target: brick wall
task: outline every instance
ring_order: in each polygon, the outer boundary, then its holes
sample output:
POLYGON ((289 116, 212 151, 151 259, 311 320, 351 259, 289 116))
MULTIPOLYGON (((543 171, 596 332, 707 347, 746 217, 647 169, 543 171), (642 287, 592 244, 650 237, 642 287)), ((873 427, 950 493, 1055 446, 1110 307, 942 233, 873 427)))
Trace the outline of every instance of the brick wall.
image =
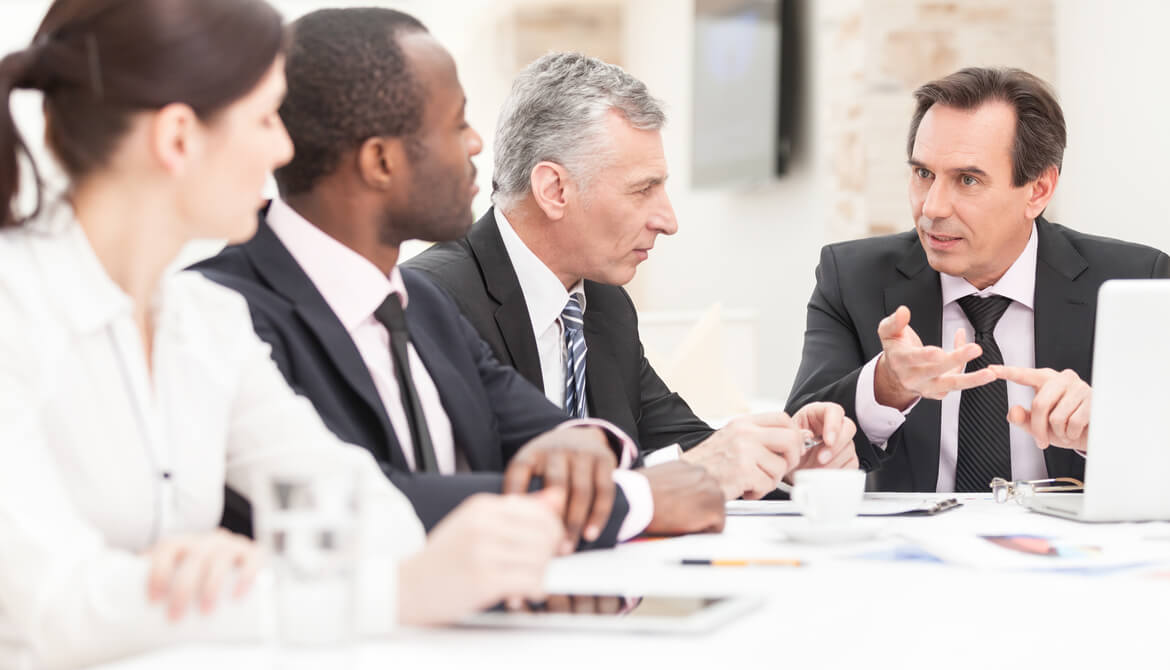
POLYGON ((831 239, 844 239, 906 230, 911 224, 906 195, 907 174, 905 148, 908 123, 913 110, 912 92, 918 85, 969 65, 1004 65, 1020 67, 1054 83, 1056 62, 1053 1, 1045 0, 816 0, 821 47, 816 56, 824 61, 818 70, 824 95, 822 140, 828 148, 829 196, 827 231, 831 239))

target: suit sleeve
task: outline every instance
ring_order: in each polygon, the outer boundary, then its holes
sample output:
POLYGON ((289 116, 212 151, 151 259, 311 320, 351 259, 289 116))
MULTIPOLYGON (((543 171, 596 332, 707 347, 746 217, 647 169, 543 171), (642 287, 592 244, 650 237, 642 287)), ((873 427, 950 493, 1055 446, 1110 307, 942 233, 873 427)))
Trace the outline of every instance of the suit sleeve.
MULTIPOLYGON (((496 418, 505 464, 529 440, 558 426, 567 418, 561 410, 548 401, 541 391, 531 384, 516 370, 499 362, 487 344, 462 314, 458 314, 458 322, 463 340, 473 356, 482 383, 492 404, 492 410, 496 418)), ((619 532, 629 510, 629 504, 619 485, 610 518, 597 541, 590 543, 582 542, 577 549, 610 547, 617 544, 619 532)))
MULTIPOLYGON (((837 262, 832 248, 823 248, 816 274, 816 284, 808 305, 806 329, 800 366, 786 408, 786 412, 793 413, 811 402, 832 402, 841 405, 849 418, 858 423, 856 403, 857 382, 866 361, 857 333, 857 328, 843 302, 837 262)), ((864 469, 875 469, 887 454, 874 446, 860 429, 854 439, 860 463, 864 469)))
MULTIPOLYGON (((415 473, 393 467, 390 463, 380 461, 379 466, 387 478, 407 497, 427 532, 432 529, 455 508, 470 496, 479 493, 502 493, 503 474, 486 472, 448 475, 415 473)), ((251 314, 253 326, 258 336, 270 345, 270 356, 295 392, 312 400, 312 396, 297 386, 293 360, 282 337, 262 311, 253 309, 251 314)), ((252 518, 251 507, 245 498, 229 487, 225 500, 225 507, 222 525, 236 532, 252 535, 252 518)), ((531 426, 512 426, 514 431, 535 430, 537 435, 547 429, 540 426, 557 424, 564 419, 537 391, 540 400, 552 410, 552 416, 529 411, 531 426)), ((612 521, 598 541, 589 547, 611 546, 616 543, 617 531, 625 515, 624 497, 615 507, 616 524, 612 521)), ((337 435, 346 434, 337 426, 329 425, 328 417, 323 417, 327 426, 337 435)), ((537 479, 532 488, 537 491, 542 485, 537 479)), ((520 417, 515 417, 514 422, 523 423, 520 417)))
POLYGON ((1170 257, 1160 251, 1157 256, 1150 277, 1156 279, 1161 279, 1170 278, 1170 257))

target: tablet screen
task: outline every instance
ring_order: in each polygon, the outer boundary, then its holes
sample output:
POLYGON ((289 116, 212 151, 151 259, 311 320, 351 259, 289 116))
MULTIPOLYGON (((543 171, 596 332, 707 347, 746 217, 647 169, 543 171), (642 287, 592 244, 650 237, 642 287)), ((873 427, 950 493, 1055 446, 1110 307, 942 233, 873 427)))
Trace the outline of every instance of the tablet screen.
MULTIPOLYGON (((560 594, 548 596, 545 601, 537 603, 526 603, 520 611, 529 614, 606 615, 633 617, 686 618, 725 601, 726 597, 688 597, 658 596, 640 597, 601 595, 560 594)), ((508 612, 502 606, 492 611, 508 612)))
POLYGON ((502 606, 474 615, 463 621, 463 625, 497 627, 525 627, 636 632, 700 632, 711 629, 758 606, 761 598, 729 595, 711 596, 655 596, 637 597, 606 595, 561 594, 548 596, 544 601, 527 603, 519 610, 507 610, 502 606))

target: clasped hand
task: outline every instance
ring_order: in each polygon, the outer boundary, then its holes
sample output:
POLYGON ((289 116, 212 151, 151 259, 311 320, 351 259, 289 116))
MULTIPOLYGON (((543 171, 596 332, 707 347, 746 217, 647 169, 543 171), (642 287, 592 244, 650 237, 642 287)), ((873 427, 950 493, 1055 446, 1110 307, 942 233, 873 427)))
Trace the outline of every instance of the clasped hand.
POLYGON ((568 492, 560 511, 565 525, 565 535, 557 550, 561 554, 572 554, 581 539, 590 542, 596 541, 609 520, 616 493, 613 471, 617 468, 617 459, 601 429, 593 426, 570 426, 552 430, 535 438, 523 446, 510 461, 505 472, 503 491, 506 495, 527 493, 532 477, 542 476, 545 488, 555 488, 568 492))

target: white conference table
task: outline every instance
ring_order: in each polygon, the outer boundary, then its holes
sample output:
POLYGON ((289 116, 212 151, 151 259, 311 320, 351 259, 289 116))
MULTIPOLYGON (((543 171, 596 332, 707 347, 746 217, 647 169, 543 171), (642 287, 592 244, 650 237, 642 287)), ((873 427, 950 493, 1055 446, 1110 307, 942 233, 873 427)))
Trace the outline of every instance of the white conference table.
MULTIPOLYGON (((578 554, 555 561, 548 576, 549 592, 704 595, 727 593, 759 594, 767 599, 762 607, 710 633, 695 636, 522 630, 406 629, 388 639, 364 643, 349 653, 343 665, 353 668, 662 668, 800 667, 805 668, 983 668, 1170 667, 1170 523, 1086 525, 1035 514, 1013 503, 998 505, 985 496, 966 496, 963 507, 934 517, 865 518, 858 522, 880 528, 877 538, 847 545, 812 545, 790 542, 783 530, 805 521, 797 517, 729 517, 724 533, 632 543, 610 550, 578 554), (1092 576, 980 566, 865 559, 857 556, 905 545, 905 537, 929 538, 940 547, 965 536, 1012 533, 1067 537, 1104 543, 1139 540, 1168 557, 1145 567, 1092 576), (678 564, 685 557, 800 558, 804 567, 697 567, 678 564)), ((273 651, 267 646, 208 645, 164 650, 102 666, 103 670, 277 668, 273 651)), ((305 667, 335 667, 337 661, 309 661, 305 667)), ((919 500, 929 496, 885 496, 889 500, 919 500)))

